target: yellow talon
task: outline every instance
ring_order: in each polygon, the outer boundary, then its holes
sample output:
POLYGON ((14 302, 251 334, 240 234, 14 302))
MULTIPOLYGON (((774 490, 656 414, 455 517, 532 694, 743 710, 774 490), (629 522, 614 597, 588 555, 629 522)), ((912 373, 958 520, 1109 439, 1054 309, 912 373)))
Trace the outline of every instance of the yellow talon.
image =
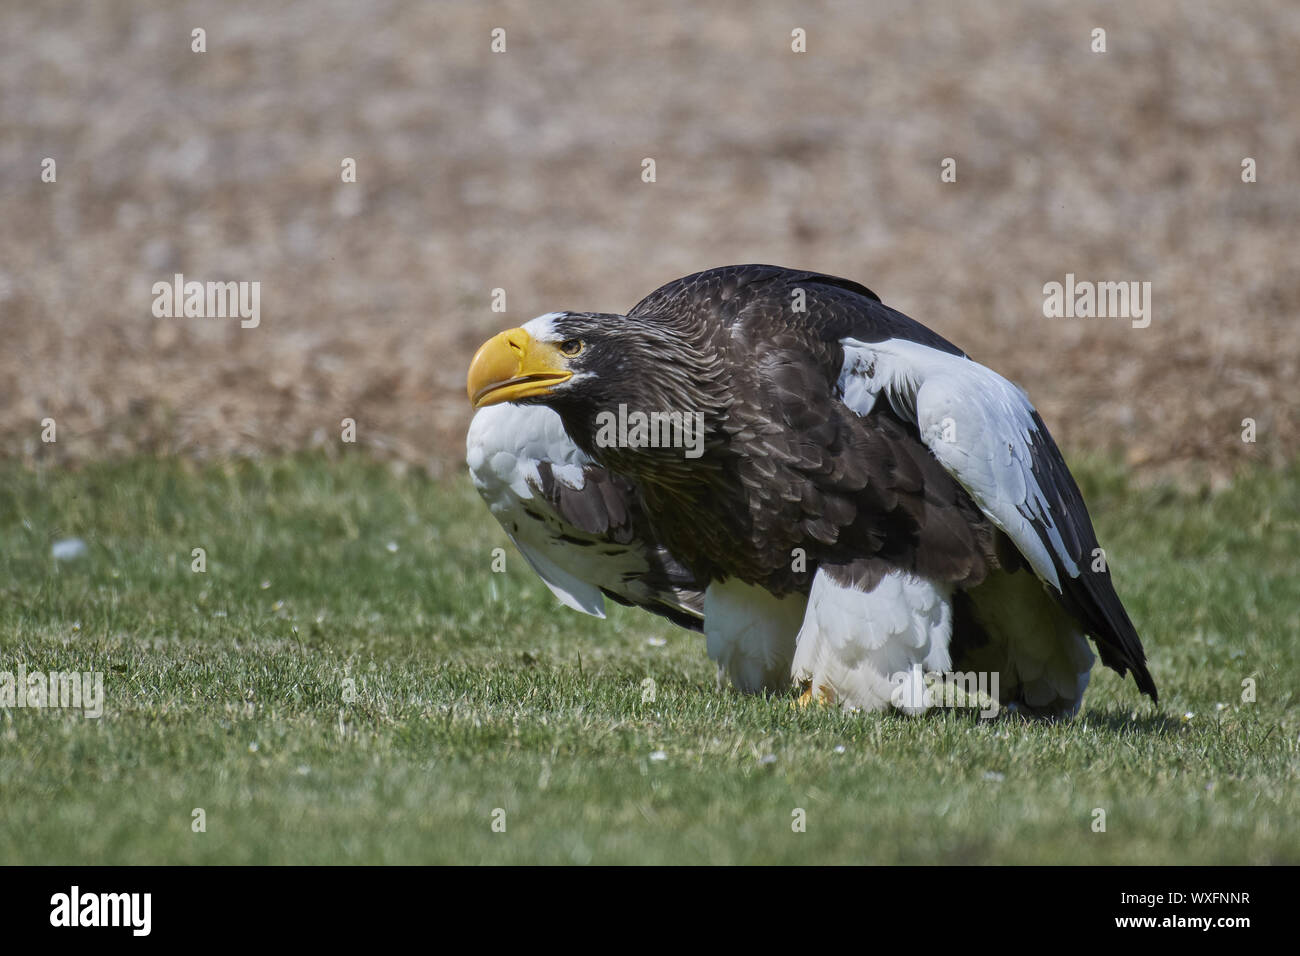
POLYGON ((810 680, 799 698, 792 702, 792 706, 798 708, 805 708, 814 704, 825 705, 832 704, 834 699, 832 692, 824 685, 818 686, 815 696, 812 684, 810 680))

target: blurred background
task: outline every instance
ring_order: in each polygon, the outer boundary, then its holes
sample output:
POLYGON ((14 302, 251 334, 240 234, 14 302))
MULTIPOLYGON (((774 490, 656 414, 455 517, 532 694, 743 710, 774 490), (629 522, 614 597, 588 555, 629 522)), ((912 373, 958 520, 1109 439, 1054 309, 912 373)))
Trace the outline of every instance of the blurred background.
POLYGON ((1027 388, 1067 453, 1114 455, 1137 473, 1221 486, 1245 463, 1291 459, 1300 400, 1300 283, 1296 236, 1300 213, 1300 6, 1290 0, 1204 3, 648 3, 208 2, 4 4, 0 51, 0 456, 63 463, 143 453, 208 458, 339 446, 340 420, 353 417, 365 453, 445 474, 462 468, 467 360, 486 335, 556 308, 624 311, 658 285, 692 271, 734 262, 768 262, 852 277, 1027 388), (178 273, 190 280, 260 281, 261 326, 243 330, 237 319, 154 318, 151 286, 178 273), (1088 280, 1152 282, 1152 321, 1044 318, 1042 286, 1069 273, 1088 280), (56 445, 39 441, 44 417, 59 423, 56 445), (1258 421, 1258 443, 1240 440, 1245 417, 1258 421), (939 181, 943 158, 956 159, 956 183, 939 181), (340 181, 343 158, 356 159, 357 183, 340 181), (1258 182, 1242 183, 1242 158, 1256 160, 1258 182), (807 53, 791 52, 793 29, 806 30, 807 53), (492 29, 505 29, 506 52, 490 52, 492 29), (492 312, 492 289, 506 289, 507 312, 492 312), (41 182, 44 158, 57 161, 57 182, 41 182), (191 52, 193 29, 206 30, 206 53, 191 52), (657 182, 641 182, 644 158, 655 159, 657 182), (1092 52, 1096 27, 1106 30, 1106 53, 1092 52))

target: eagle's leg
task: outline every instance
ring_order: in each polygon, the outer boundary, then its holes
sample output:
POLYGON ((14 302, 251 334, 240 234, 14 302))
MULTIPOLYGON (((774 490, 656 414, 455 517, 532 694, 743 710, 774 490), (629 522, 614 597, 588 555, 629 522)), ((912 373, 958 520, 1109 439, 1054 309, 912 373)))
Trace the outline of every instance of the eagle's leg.
POLYGON ((896 707, 909 713, 924 713, 926 702, 898 692, 917 686, 924 691, 923 673, 951 671, 948 649, 951 630, 950 586, 889 566, 880 567, 874 558, 829 565, 824 561, 814 576, 807 612, 797 642, 791 677, 800 682, 809 682, 848 709, 881 710, 896 707))
POLYGON ((815 695, 813 683, 810 679, 799 683, 803 690, 799 697, 791 705, 798 708, 804 708, 813 704, 828 705, 835 703, 835 697, 833 691, 824 684, 817 687, 815 695))

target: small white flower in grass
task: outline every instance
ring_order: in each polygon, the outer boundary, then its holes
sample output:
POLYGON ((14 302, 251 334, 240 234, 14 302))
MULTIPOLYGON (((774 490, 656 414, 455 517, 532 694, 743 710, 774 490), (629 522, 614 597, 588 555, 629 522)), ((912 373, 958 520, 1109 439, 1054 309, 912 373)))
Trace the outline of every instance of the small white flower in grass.
POLYGON ((277 612, 283 610, 285 606, 285 602, 281 599, 274 602, 272 606, 272 610, 277 612))
POLYGON ((271 580, 263 580, 260 585, 261 589, 265 590, 271 587, 271 580))
POLYGON ((1190 722, 1195 716, 1194 712, 1189 711, 1182 714, 1182 720, 1185 722, 1190 722))
POLYGON ((73 622, 72 627, 73 632, 79 632, 81 629, 81 623, 79 620, 73 622))
POLYGON ((591 862, 592 856, 591 850, 583 843, 579 841, 578 845, 571 850, 570 855, 573 862, 579 865, 585 865, 591 862))
POLYGON ((1000 782, 1005 780, 1005 775, 1000 772, 990 771, 983 774, 983 779, 989 781, 1000 782))
POLYGON ((834 752, 837 754, 844 754, 846 751, 846 746, 841 744, 834 747, 834 752))
POLYGON ((1215 705, 1216 711, 1220 712, 1228 708, 1230 706, 1226 703, 1220 702, 1215 705))
POLYGON ((667 753, 661 750, 658 750, 651 753, 649 757, 650 760, 656 762, 662 762, 667 760, 667 753))
POLYGON ((51 552, 54 559, 60 561, 69 561, 83 557, 88 553, 88 549, 84 541, 78 537, 57 541, 52 545, 51 552))
POLYGON ((398 550, 398 544, 394 541, 389 541, 386 546, 386 549, 391 553, 396 553, 398 550))
POLYGON ((651 637, 647 639, 647 644, 652 647, 662 647, 666 645, 667 641, 661 637, 651 637))
POLYGON ((255 741, 249 743, 248 750, 250 753, 254 753, 258 752, 259 748, 259 744, 255 741))
POLYGON ((760 760, 760 765, 770 765, 777 762, 777 757, 773 754, 765 754, 760 760))

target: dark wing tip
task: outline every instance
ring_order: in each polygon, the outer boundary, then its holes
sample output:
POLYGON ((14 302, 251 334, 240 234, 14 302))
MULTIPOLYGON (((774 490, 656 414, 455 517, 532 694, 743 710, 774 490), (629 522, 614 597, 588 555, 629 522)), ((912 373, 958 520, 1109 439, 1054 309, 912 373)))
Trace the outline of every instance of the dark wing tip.
POLYGON ((1139 690, 1158 703, 1158 691, 1148 669, 1143 645, 1113 584, 1109 568, 1104 565, 1096 571, 1088 566, 1098 547, 1098 542, 1081 492, 1039 413, 1033 410, 1031 418, 1037 435, 1031 445, 1032 469, 1041 490, 1046 495, 1066 550, 1078 567, 1077 576, 1072 576, 1057 558, 1046 528, 1039 522, 1034 522, 1041 540, 1053 557, 1061 584, 1060 592, 1053 591, 1060 603, 1096 642, 1102 663, 1124 676, 1131 670, 1139 690))

